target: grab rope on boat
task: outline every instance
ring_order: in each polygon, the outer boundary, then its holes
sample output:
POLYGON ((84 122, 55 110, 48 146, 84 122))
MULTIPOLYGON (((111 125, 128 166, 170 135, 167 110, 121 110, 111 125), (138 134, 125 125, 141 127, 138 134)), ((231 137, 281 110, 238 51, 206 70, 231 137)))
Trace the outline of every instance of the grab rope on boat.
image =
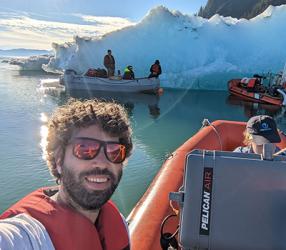
POLYGON ((216 134, 218 138, 220 146, 220 150, 221 150, 223 149, 222 144, 221 138, 219 133, 214 125, 211 124, 209 120, 205 118, 204 120, 203 118, 202 125, 201 129, 208 126, 212 127, 212 128, 216 134))

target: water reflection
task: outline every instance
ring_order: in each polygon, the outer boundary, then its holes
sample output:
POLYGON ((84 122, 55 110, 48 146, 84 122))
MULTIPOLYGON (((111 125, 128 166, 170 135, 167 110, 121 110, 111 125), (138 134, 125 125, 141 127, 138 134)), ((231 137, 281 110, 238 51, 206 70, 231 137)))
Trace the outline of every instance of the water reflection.
POLYGON ((241 106, 243 109, 245 116, 249 118, 256 115, 267 115, 271 116, 275 118, 279 118, 280 116, 284 116, 285 110, 281 107, 277 105, 273 105, 267 104, 258 103, 250 102, 243 100, 237 96, 229 95, 227 99, 226 98, 226 103, 229 105, 237 106, 241 106))
POLYGON ((43 95, 35 91, 41 79, 50 79, 54 76, 24 76, 20 78, 18 73, 0 69, 1 77, 0 85, 1 85, 0 97, 2 101, 0 134, 1 140, 5 142, 0 145, 0 157, 1 161, 0 176, 0 190, 9 190, 9 192, 0 192, 0 211, 5 209, 29 192, 43 185, 52 185, 49 181, 51 177, 46 166, 45 161, 41 158, 45 135, 47 118, 57 106, 65 104, 69 97, 84 99, 98 98, 116 101, 124 105, 129 112, 133 130, 134 151, 125 170, 120 186, 113 198, 117 203, 122 212, 127 215, 142 195, 168 155, 200 129, 202 120, 207 117, 210 121, 221 119, 241 121, 247 121, 250 116, 258 114, 269 114, 275 117, 279 128, 286 131, 286 120, 284 116, 284 110, 275 106, 255 104, 231 99, 227 91, 204 91, 200 90, 194 91, 165 89, 163 95, 159 97, 154 95, 123 93, 75 91, 61 94, 57 97, 57 92, 53 91, 54 95, 43 95))
MULTIPOLYGON (((56 76, 39 72, 8 70, 0 65, 0 98, 2 102, 0 112, 1 117, 0 136, 1 140, 0 151, 1 166, 0 171, 0 189, 5 191, 0 193, 0 212, 31 191, 44 185, 54 185, 48 181, 52 179, 45 162, 42 158, 42 148, 45 142, 43 138, 45 138, 47 117, 53 112, 56 107, 65 103, 69 97, 88 99, 95 97, 114 100, 123 104, 130 114, 133 131, 134 151, 125 170, 121 183, 114 198, 122 212, 127 215, 142 195, 168 155, 195 133, 201 126, 202 119, 207 118, 211 121, 219 119, 242 121, 247 121, 251 115, 262 113, 274 115, 280 129, 286 131, 286 120, 284 116, 284 110, 279 107, 266 105, 259 105, 247 103, 240 101, 236 102, 228 101, 228 91, 205 91, 199 90, 195 91, 164 89, 164 94, 160 97, 152 95, 141 94, 85 92, 80 91, 65 93, 59 93, 50 87, 51 95, 45 95, 35 91, 42 79, 48 80, 52 78, 58 80, 56 76)), ((197 86, 204 87, 201 82, 197 86)))
POLYGON ((133 112, 134 108, 137 104, 142 104, 148 106, 150 116, 155 119, 159 117, 160 113, 160 109, 159 104, 160 97, 152 94, 134 93, 109 92, 101 91, 95 91, 75 90, 72 91, 70 90, 63 94, 61 99, 65 102, 70 97, 82 99, 86 99, 97 98, 102 100, 111 101, 115 101, 121 104, 125 107, 128 112, 130 116, 133 116, 133 112))
POLYGON ((55 76, 55 79, 58 75, 59 74, 52 74, 49 72, 47 72, 43 70, 23 70, 19 69, 14 71, 17 72, 18 76, 23 76, 34 77, 36 76, 45 77, 49 76, 50 77, 53 75, 55 76))

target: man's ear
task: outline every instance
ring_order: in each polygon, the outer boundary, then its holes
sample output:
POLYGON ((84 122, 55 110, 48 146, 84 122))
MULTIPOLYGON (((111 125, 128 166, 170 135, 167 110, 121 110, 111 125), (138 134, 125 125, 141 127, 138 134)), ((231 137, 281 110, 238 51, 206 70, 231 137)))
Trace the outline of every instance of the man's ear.
POLYGON ((62 172, 62 165, 64 156, 62 150, 58 149, 57 149, 55 153, 55 157, 56 167, 59 174, 63 173, 62 172))
POLYGON ((122 167, 125 168, 127 166, 128 162, 128 158, 126 158, 122 164, 122 167))
POLYGON ((63 173, 62 172, 62 166, 60 164, 56 163, 56 167, 59 174, 63 173))

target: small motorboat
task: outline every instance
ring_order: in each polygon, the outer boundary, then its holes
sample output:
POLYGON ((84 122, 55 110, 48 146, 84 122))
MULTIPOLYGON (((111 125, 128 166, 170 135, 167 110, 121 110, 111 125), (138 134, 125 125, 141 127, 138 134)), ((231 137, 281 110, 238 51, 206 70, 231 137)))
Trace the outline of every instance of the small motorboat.
MULTIPOLYGON (((170 207, 169 198, 170 192, 177 192, 183 184, 184 173, 184 169, 186 161, 186 155, 194 149, 201 149, 227 151, 231 151, 238 146, 242 145, 243 137, 243 131, 245 130, 246 122, 240 122, 219 120, 212 123, 205 122, 205 126, 189 139, 174 152, 167 159, 143 196, 131 212, 127 219, 129 225, 132 249, 149 250, 156 250, 167 249, 162 247, 160 241, 162 242, 161 233, 162 235, 161 225, 165 222, 168 215, 174 214, 174 210, 170 207)), ((165 225, 165 230, 170 232, 169 237, 177 230, 179 223, 179 216, 174 216, 165 225)), ((281 133, 281 142, 276 145, 280 148, 286 147, 286 137, 281 133)))
POLYGON ((263 80, 267 79, 267 77, 262 76, 256 74, 251 78, 246 77, 237 79, 231 79, 228 83, 228 89, 231 94, 237 96, 243 100, 255 102, 260 103, 276 105, 281 106, 286 106, 286 98, 285 89, 286 83, 283 79, 282 74, 276 74, 276 77, 269 76, 269 82, 268 86, 263 85, 263 80))
POLYGON ((156 94, 163 90, 160 87, 160 82, 159 78, 154 78, 156 77, 150 78, 146 77, 129 80, 125 80, 120 77, 112 77, 112 78, 82 75, 77 74, 74 70, 65 70, 64 74, 59 81, 65 86, 66 90, 83 90, 98 91, 121 92, 125 92, 129 93, 131 92, 136 93, 134 92, 152 93, 156 94))

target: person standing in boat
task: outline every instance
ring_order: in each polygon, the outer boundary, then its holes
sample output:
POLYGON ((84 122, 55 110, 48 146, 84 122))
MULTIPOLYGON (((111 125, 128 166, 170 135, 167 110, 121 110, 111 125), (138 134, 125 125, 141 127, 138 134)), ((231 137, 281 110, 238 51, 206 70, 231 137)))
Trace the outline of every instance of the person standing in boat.
POLYGON ((124 73, 122 79, 128 80, 132 80, 135 79, 135 75, 133 71, 133 67, 131 65, 127 66, 124 70, 124 73))
POLYGON ((149 76, 147 77, 149 78, 156 77, 157 79, 162 72, 160 62, 159 60, 156 60, 154 64, 150 67, 150 72, 151 72, 149 76))
POLYGON ((108 77, 114 76, 115 68, 115 60, 112 54, 112 51, 110 49, 107 51, 107 55, 105 55, 104 60, 104 65, 106 68, 108 73, 108 77))
POLYGON ((125 250, 130 249, 129 235, 126 221, 110 198, 120 182, 123 168, 132 151, 131 129, 127 114, 123 107, 118 104, 93 100, 83 101, 71 100, 64 106, 58 108, 48 122, 48 129, 47 142, 45 151, 47 164, 51 173, 55 178, 59 186, 41 188, 26 196, 3 213, 0 217, 0 249, 6 250, 11 249, 35 249, 50 250, 85 249, 83 250, 100 249, 113 250, 118 249, 125 250))
POLYGON ((272 145, 273 154, 281 150, 274 144, 281 142, 281 139, 278 132, 276 123, 272 117, 265 115, 259 115, 253 117, 249 119, 246 126, 246 130, 244 132, 244 141, 243 141, 246 146, 241 146, 236 148, 233 152, 251 153, 262 154, 263 150, 263 145, 267 143, 272 145))

